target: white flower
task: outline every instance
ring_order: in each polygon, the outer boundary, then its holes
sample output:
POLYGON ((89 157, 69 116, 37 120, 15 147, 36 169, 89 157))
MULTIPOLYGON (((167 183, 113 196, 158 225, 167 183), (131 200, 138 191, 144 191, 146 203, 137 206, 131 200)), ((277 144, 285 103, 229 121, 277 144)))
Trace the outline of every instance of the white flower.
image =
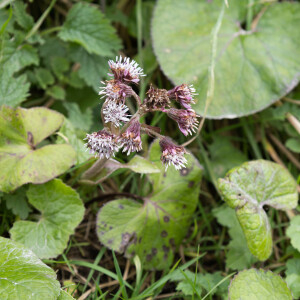
POLYGON ((179 170, 186 167, 187 161, 184 156, 186 152, 184 148, 180 146, 176 146, 170 139, 165 137, 166 138, 161 139, 160 141, 161 151, 162 149, 161 161, 165 164, 165 168, 166 172, 168 168, 171 164, 176 168, 174 169, 179 170))
POLYGON ((129 109, 126 105, 121 103, 119 104, 113 101, 109 100, 107 100, 104 104, 104 108, 102 112, 103 114, 105 123, 109 122, 113 123, 115 127, 120 127, 121 124, 122 126, 122 122, 126 122, 130 120, 129 119, 130 115, 128 114, 127 113, 129 109))
POLYGON ((111 70, 113 74, 109 74, 110 76, 114 76, 115 80, 123 81, 127 81, 137 83, 139 82, 139 77, 144 76, 143 69, 138 66, 138 63, 133 60, 130 61, 129 57, 123 59, 121 55, 120 57, 116 57, 116 61, 110 60, 108 63, 111 70))
POLYGON ((115 155, 115 154, 119 149, 120 148, 117 141, 116 140, 116 136, 110 133, 104 129, 104 130, 99 131, 91 134, 87 134, 86 141, 88 142, 84 145, 90 150, 90 154, 95 154, 95 157, 103 158, 106 157, 107 159, 115 155))

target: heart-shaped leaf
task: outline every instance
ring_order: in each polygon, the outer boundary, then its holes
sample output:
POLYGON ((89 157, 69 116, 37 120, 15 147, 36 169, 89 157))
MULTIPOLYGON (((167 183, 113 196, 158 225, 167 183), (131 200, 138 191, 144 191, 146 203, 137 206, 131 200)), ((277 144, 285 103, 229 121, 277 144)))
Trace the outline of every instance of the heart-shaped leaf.
POLYGON ((164 172, 164 167, 160 160, 160 151, 158 142, 157 141, 152 144, 149 157, 152 162, 159 168, 161 172, 149 174, 150 179, 153 181, 153 193, 147 197, 143 199, 143 203, 130 199, 121 199, 110 202, 102 207, 99 212, 97 222, 97 233, 101 242, 106 246, 114 250, 125 254, 126 257, 133 257, 136 253, 140 258, 144 267, 148 269, 165 269, 169 267, 173 260, 174 252, 186 234, 197 204, 200 188, 202 169, 195 157, 191 155, 187 155, 188 163, 188 167, 180 171, 176 171, 170 167, 167 172, 164 172))
POLYGON ((26 183, 43 183, 59 175, 67 170, 74 163, 76 154, 72 147, 66 144, 56 145, 47 145, 38 149, 38 144, 58 129, 62 125, 64 118, 60 113, 44 108, 40 107, 29 109, 18 108, 14 109, 3 105, 0 111, 0 169, 5 171, 0 173, 0 191, 9 192, 26 183))
POLYGON ((250 269, 238 273, 231 282, 229 288, 229 292, 228 299, 233 300, 254 300, 261 299, 284 300, 292 300, 292 296, 289 290, 285 281, 278 275, 270 271, 265 271, 261 269, 250 269))
POLYGON ((266 260, 270 255, 272 251, 272 238, 270 225, 266 214, 262 206, 268 205, 278 209, 286 210, 296 208, 298 199, 297 186, 295 181, 288 171, 278 164, 269 161, 261 160, 247 162, 236 168, 228 172, 224 179, 219 179, 218 185, 224 199, 230 207, 235 208, 238 219, 246 237, 248 246, 252 254, 261 260, 266 260))
POLYGON ((42 212, 39 222, 25 221, 16 221, 10 231, 11 238, 23 244, 34 252, 39 258, 51 258, 61 254, 66 247, 70 236, 74 231, 75 227, 81 222, 84 212, 84 207, 76 191, 71 188, 58 179, 55 179, 42 185, 31 185, 27 192, 28 201, 37 209, 42 212))
POLYGON ((39 300, 43 299, 56 300, 60 293, 60 285, 56 278, 56 273, 46 265, 30 250, 18 243, 6 238, 0 237, 0 247, 1 251, 0 260, 0 295, 3 300, 14 300, 18 299, 39 300))
MULTIPOLYGON (((228 8, 225 12, 218 37, 218 42, 215 63, 215 77, 214 96, 209 106, 207 116, 211 118, 233 118, 250 114, 261 110, 275 102, 297 85, 300 77, 300 33, 298 29, 300 25, 300 4, 296 2, 291 3, 287 1, 264 6, 253 24, 253 30, 245 31, 241 25, 245 25, 249 0, 231 0, 228 8)), ((208 82, 208 68, 211 61, 211 33, 219 16, 223 0, 206 1, 190 0, 185 1, 177 0, 157 1, 152 24, 152 34, 154 49, 163 71, 175 84, 194 83, 196 89, 199 94, 197 103, 194 107, 199 114, 204 114, 208 82)))

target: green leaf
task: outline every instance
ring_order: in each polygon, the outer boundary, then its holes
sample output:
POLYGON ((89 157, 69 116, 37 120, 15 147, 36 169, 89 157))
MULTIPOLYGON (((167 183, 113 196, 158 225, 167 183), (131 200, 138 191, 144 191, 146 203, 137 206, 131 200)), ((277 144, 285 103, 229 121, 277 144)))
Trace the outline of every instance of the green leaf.
POLYGON ((75 152, 71 146, 67 145, 49 145, 39 148, 38 144, 57 130, 61 125, 64 119, 63 115, 45 108, 38 107, 30 109, 17 108, 13 109, 3 105, 0 111, 0 169, 5 170, 0 176, 0 191, 9 192, 26 183, 44 183, 66 171, 74 162, 75 158, 75 152))
POLYGON ((72 46, 70 55, 73 61, 80 64, 80 69, 79 67, 78 73, 79 77, 85 81, 88 86, 90 86, 97 92, 99 91, 100 81, 108 77, 107 75, 108 69, 107 59, 94 54, 90 54, 83 48, 79 46, 72 46))
MULTIPOLYGON (((172 273, 171 277, 171 281, 180 281, 176 288, 176 290, 182 291, 184 295, 195 295, 195 290, 200 296, 202 291, 207 292, 211 290, 224 278, 221 274, 221 272, 209 273, 204 274, 200 273, 196 274, 188 270, 180 273, 178 269, 172 273)), ((212 291, 211 295, 224 293, 224 290, 227 291, 229 283, 230 282, 226 281, 222 283, 222 284, 212 291)))
POLYGON ((287 236, 291 238, 291 243, 295 249, 296 248, 299 252, 300 250, 300 216, 295 216, 291 221, 289 227, 288 227, 286 232, 287 236))
POLYGON ((25 219, 28 217, 28 213, 32 211, 28 204, 26 200, 25 188, 23 187, 22 187, 12 194, 5 194, 3 198, 6 202, 6 206, 9 210, 10 208, 14 214, 19 216, 21 219, 25 219))
POLYGON ((54 56, 51 60, 51 67, 53 72, 59 80, 62 80, 64 77, 64 73, 69 70, 70 64, 69 60, 63 57, 58 56, 54 56))
MULTIPOLYGON (((298 84, 300 76, 299 70, 300 60, 299 50, 300 46, 300 18, 300 4, 296 2, 282 2, 262 7, 264 11, 258 21, 257 26, 253 32, 243 30, 241 27, 246 21, 249 0, 231 0, 229 9, 225 9, 224 16, 218 36, 217 49, 215 64, 215 81, 213 98, 209 106, 207 114, 208 118, 233 118, 254 113, 263 109, 276 101, 286 94, 298 84)), ((208 69, 211 59, 211 34, 219 16, 223 0, 209 1, 190 0, 186 1, 176 0, 157 1, 152 24, 152 34, 154 50, 163 71, 175 84, 188 83, 193 83, 198 93, 195 109, 200 115, 204 114, 208 83, 208 69)))
POLYGON ((65 100, 66 95, 65 90, 61 87, 57 85, 55 85, 50 87, 46 90, 46 94, 52 97, 57 100, 65 100))
POLYGON ((235 209, 240 224, 246 237, 249 249, 254 256, 261 260, 266 260, 270 255, 272 251, 272 238, 270 225, 266 214, 262 206, 268 205, 277 209, 281 209, 285 210, 297 207, 298 198, 296 182, 286 169, 279 165, 268 161, 258 160, 257 161, 247 162, 236 168, 228 172, 224 179, 218 179, 218 185, 224 199, 229 206, 235 209))
POLYGON ((52 300, 56 300, 60 293, 60 285, 56 278, 56 273, 46 265, 30 250, 18 243, 2 237, 0 237, 0 246, 1 250, 0 263, 0 292, 2 300, 10 300, 23 299, 38 300, 43 299, 52 300))
POLYGON ((27 44, 21 45, 14 39, 4 39, 0 45, 0 50, 2 53, 0 64, 8 68, 11 74, 19 71, 28 66, 33 65, 39 65, 39 59, 37 51, 33 46, 27 44))
POLYGON ((27 192, 28 202, 42 213, 39 222, 25 221, 16 221, 10 231, 11 238, 23 244, 34 252, 39 258, 49 258, 56 257, 63 252, 67 245, 70 236, 74 231, 75 227, 81 222, 84 212, 84 207, 77 192, 58 179, 55 179, 42 185, 31 185, 27 192))
POLYGON ((48 69, 42 68, 36 68, 34 71, 34 73, 36 77, 37 81, 41 87, 42 89, 46 89, 47 87, 48 86, 53 84, 55 80, 52 74, 48 69))
POLYGON ((247 246, 247 242, 234 210, 227 206, 223 205, 213 210, 213 215, 217 218, 218 222, 223 226, 229 227, 229 233, 231 240, 228 246, 228 251, 226 254, 226 268, 236 270, 242 270, 249 267, 258 260, 251 254, 251 253, 247 246))
POLYGON ((63 124, 58 133, 59 135, 56 142, 58 144, 63 144, 67 141, 65 139, 66 137, 68 143, 73 147, 76 152, 77 156, 77 163, 75 164, 80 164, 84 162, 89 159, 90 159, 91 155, 86 151, 86 146, 85 148, 83 138, 79 138, 77 135, 77 131, 70 121, 66 118, 63 124))
POLYGON ((186 234, 197 204, 199 193, 202 170, 196 159, 191 155, 187 155, 188 163, 188 167, 180 171, 175 171, 170 167, 166 173, 160 159, 160 148, 157 141, 152 144, 149 156, 150 160, 160 169, 159 173, 149 174, 150 179, 154 182, 153 193, 145 198, 142 203, 131 199, 121 199, 110 202, 102 207, 98 213, 97 226, 97 233, 101 242, 106 246, 114 250, 125 254, 126 257, 132 257, 136 254, 139 256, 143 265, 147 269, 167 269, 171 264, 174 257, 174 252, 186 234))
POLYGON ((26 8, 28 6, 21 1, 15 1, 13 6, 14 10, 14 14, 16 22, 24 29, 27 31, 28 31, 33 27, 34 23, 34 19, 28 13, 27 15, 26 8))
POLYGON ((14 78, 11 71, 6 67, 1 67, 0 65, 0 105, 7 105, 15 107, 25 100, 27 98, 30 85, 27 81, 25 74, 14 78))
POLYGON ((298 138, 291 138, 287 140, 285 144, 287 148, 288 148, 292 151, 296 153, 300 153, 300 139, 298 138))
POLYGON ((250 269, 238 273, 231 282, 229 289, 229 300, 255 300, 259 299, 280 300, 292 300, 292 295, 288 288, 286 283, 280 276, 275 274, 270 271, 265 271, 261 269, 250 269))
POLYGON ((286 263, 287 270, 285 271, 286 279, 287 284, 289 288, 292 292, 295 299, 299 299, 300 297, 300 258, 292 258, 294 259, 289 259, 286 263))
POLYGON ((92 124, 92 118, 93 118, 91 109, 86 109, 84 113, 80 110, 80 108, 78 104, 74 102, 64 102, 63 104, 66 109, 67 109, 68 113, 69 120, 70 120, 74 127, 88 132, 92 124))
POLYGON ((115 32, 115 29, 110 24, 110 23, 104 16, 99 9, 88 4, 84 3, 78 3, 74 5, 68 13, 67 17, 59 34, 60 38, 65 41, 69 41, 77 43, 84 47, 89 53, 94 53, 103 56, 108 56, 112 55, 121 48, 121 43, 115 32))

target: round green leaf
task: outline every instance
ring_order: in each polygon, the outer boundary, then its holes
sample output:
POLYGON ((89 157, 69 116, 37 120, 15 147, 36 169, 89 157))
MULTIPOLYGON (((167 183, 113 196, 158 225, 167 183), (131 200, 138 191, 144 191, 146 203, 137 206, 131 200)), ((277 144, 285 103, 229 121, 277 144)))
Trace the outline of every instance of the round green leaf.
POLYGON ((11 238, 23 244, 34 252, 39 258, 48 258, 55 257, 62 253, 67 246, 69 236, 73 233, 75 228, 82 220, 84 212, 84 207, 76 191, 71 188, 58 179, 55 179, 42 185, 31 185, 27 192, 28 201, 37 209, 42 212, 39 222, 25 221, 16 221, 10 231, 11 238))
POLYGON ((0 111, 0 169, 6 171, 1 173, 0 178, 0 190, 7 192, 11 191, 26 183, 44 183, 66 171, 74 162, 76 153, 70 145, 63 144, 61 145, 47 145, 38 149, 38 144, 54 132, 61 126, 64 119, 63 115, 54 111, 40 107, 29 109, 18 108, 14 109, 3 105, 0 111))
POLYGON ((197 204, 200 189, 200 185, 202 170, 197 160, 191 155, 187 155, 188 163, 188 167, 180 171, 175 171, 170 167, 165 174, 164 167, 159 158, 161 155, 158 142, 154 142, 150 150, 150 160, 162 171, 158 173, 153 173, 149 175, 150 179, 154 182, 152 194, 144 198, 143 202, 130 199, 121 199, 110 202, 102 207, 99 212, 97 222, 97 233, 100 240, 104 245, 114 250, 125 254, 126 257, 139 256, 145 268, 150 269, 164 269, 169 267, 173 261, 174 256, 174 252, 186 234, 197 204))
POLYGON ((264 299, 273 300, 292 300, 292 295, 288 288, 286 283, 280 276, 275 274, 270 271, 265 271, 261 269, 250 269, 238 273, 231 282, 229 289, 229 300, 260 300, 264 299))
POLYGON ((56 273, 46 265, 30 250, 18 243, 2 237, 0 237, 0 246, 1 250, 0 263, 0 291, 1 299, 6 300, 26 299, 27 300, 39 300, 43 299, 52 300, 56 300, 60 293, 60 285, 56 278, 56 273))
MULTIPOLYGON (((245 31, 242 27, 246 20, 249 0, 232 0, 225 12, 218 38, 218 42, 215 63, 215 81, 214 96, 210 104, 207 115, 210 118, 233 118, 250 114, 259 111, 272 104, 286 94, 298 84, 300 76, 300 57, 299 53, 300 43, 300 17, 300 4, 296 2, 292 3, 286 2, 269 5, 258 20, 256 28, 252 31, 245 31)), ((208 83, 208 68, 211 61, 211 33, 215 25, 220 12, 223 0, 206 1, 190 0, 185 1, 177 0, 157 1, 152 24, 152 34, 154 49, 163 72, 176 84, 187 83, 193 83, 198 93, 195 110, 203 116, 208 83)))
POLYGON ((298 200, 297 185, 294 179, 286 169, 275 163, 258 159, 257 161, 247 162, 236 168, 228 172, 224 179, 218 179, 218 185, 224 199, 230 207, 234 208, 241 226, 246 237, 248 246, 252 254, 261 260, 265 260, 270 256, 272 249, 272 239, 270 225, 263 206, 268 205, 278 209, 286 210, 296 208, 298 200))

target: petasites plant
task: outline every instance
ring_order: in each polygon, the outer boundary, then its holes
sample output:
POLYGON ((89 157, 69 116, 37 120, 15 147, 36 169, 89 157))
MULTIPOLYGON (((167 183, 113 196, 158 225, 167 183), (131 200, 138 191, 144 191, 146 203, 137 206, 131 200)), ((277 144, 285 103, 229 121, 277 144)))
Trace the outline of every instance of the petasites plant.
POLYGON ((224 0, 203 1, 193 0, 165 0, 156 2, 152 23, 152 35, 153 47, 161 68, 169 79, 176 84, 183 82, 193 83, 199 92, 198 101, 193 107, 200 115, 218 119, 227 118, 234 118, 255 113, 269 106, 293 89, 298 83, 300 78, 299 71, 300 57, 299 53, 300 41, 300 18, 300 3, 296 1, 272 1, 272 5, 267 1, 229 0, 229 7, 225 8, 218 36, 218 45, 216 50, 214 97, 209 106, 206 114, 205 110, 208 85, 210 81, 209 66, 211 62, 211 40, 209 36, 218 20, 224 0), (254 20, 249 19, 249 11, 253 12, 254 20))
POLYGON ((0 110, 0 169, 5 171, 0 173, 0 191, 9 192, 14 190, 20 186, 27 183, 43 183, 48 181, 66 171, 75 163, 76 154, 73 147, 67 144, 48 144, 40 146, 43 141, 61 127, 64 120, 63 115, 55 111, 50 110, 46 108, 38 107, 29 109, 19 108, 14 109, 7 106, 2 106, 0 110))
POLYGON ((271 227, 266 213, 263 208, 264 204, 280 210, 288 210, 296 207, 298 201, 297 184, 289 172, 280 165, 269 161, 261 160, 255 161, 247 162, 238 167, 233 169, 227 173, 225 177, 218 180, 218 186, 223 197, 226 202, 230 207, 235 209, 237 217, 245 235, 249 249, 253 255, 262 261, 266 260, 270 255, 272 251, 272 242, 271 227))
POLYGON ((233 300, 252 300, 261 299, 284 300, 292 300, 293 298, 291 293, 287 286, 286 282, 278 275, 270 271, 265 271, 261 269, 250 269, 238 273, 233 279, 229 287, 229 292, 228 299, 233 300))
POLYGON ((0 237, 0 247, 1 251, 0 262, 0 289, 1 299, 6 300, 24 299, 37 300, 45 299, 54 300, 70 300, 74 298, 72 297, 60 288, 60 284, 56 279, 56 273, 51 268, 46 265, 30 250, 18 243, 6 238, 0 237))
POLYGON ((158 89, 151 86, 147 92, 143 102, 130 85, 139 83, 140 77, 145 76, 142 70, 135 61, 119 56, 115 61, 109 60, 110 74, 114 78, 105 82, 99 93, 105 99, 101 112, 102 120, 105 127, 101 130, 87 135, 87 141, 86 146, 90 152, 100 159, 83 175, 83 179, 95 179, 100 174, 107 161, 121 149, 128 154, 143 150, 141 134, 146 134, 157 139, 150 149, 149 159, 161 172, 148 175, 153 182, 153 192, 139 202, 132 199, 120 199, 109 203, 100 210, 97 222, 97 231, 100 241, 108 247, 116 251, 124 253, 128 257, 132 257, 136 254, 140 257, 146 268, 166 269, 173 261, 173 253, 186 235, 188 227, 197 202, 202 170, 196 159, 191 155, 184 157, 188 153, 184 147, 176 145, 169 137, 160 134, 160 128, 150 126, 140 122, 146 114, 159 111, 165 113, 178 124, 180 131, 186 136, 196 131, 198 124, 197 116, 191 105, 194 101, 195 89, 185 84, 177 86, 170 90, 158 89), (137 110, 133 116, 129 116, 129 109, 126 105, 126 99, 131 97, 135 99, 137 110), (172 164, 178 172, 167 169, 172 164), (118 217, 122 213, 122 218, 118 217))
POLYGON ((70 187, 65 184, 59 179, 55 179, 42 185, 31 185, 27 192, 28 202, 42 213, 38 222, 28 221, 16 221, 10 231, 11 238, 23 244, 30 249, 40 258, 53 258, 61 254, 66 247, 70 236, 74 231, 75 228, 82 220, 84 212, 84 207, 78 193, 70 187))
MULTIPOLYGON (((141 118, 148 113, 159 111, 165 113, 178 124, 180 130, 186 136, 195 132, 198 124, 197 116, 194 110, 191 109, 191 104, 194 100, 195 91, 193 87, 183 84, 168 91, 164 89, 157 89, 151 86, 143 102, 133 89, 130 84, 138 84, 141 76, 145 76, 142 70, 135 61, 120 56, 116 58, 116 61, 109 60, 110 73, 108 74, 114 78, 103 83, 104 85, 99 93, 105 100, 101 112, 102 120, 105 127, 101 130, 87 135, 87 141, 86 145, 90 152, 101 159, 99 163, 94 166, 99 171, 98 165, 102 165, 111 157, 122 148, 128 155, 133 152, 142 151, 142 143, 141 134, 143 133, 153 137, 158 137, 162 153, 161 160, 167 168, 171 163, 178 170, 184 168, 188 162, 184 156, 187 152, 182 146, 178 146, 169 138, 160 134, 160 129, 140 122, 141 118), (129 110, 125 103, 126 99, 131 97, 135 98, 137 109, 135 114, 131 117, 128 112, 129 110), (182 108, 180 109, 171 106, 178 103, 182 108)), ((91 178, 95 173, 89 175, 91 178)))

